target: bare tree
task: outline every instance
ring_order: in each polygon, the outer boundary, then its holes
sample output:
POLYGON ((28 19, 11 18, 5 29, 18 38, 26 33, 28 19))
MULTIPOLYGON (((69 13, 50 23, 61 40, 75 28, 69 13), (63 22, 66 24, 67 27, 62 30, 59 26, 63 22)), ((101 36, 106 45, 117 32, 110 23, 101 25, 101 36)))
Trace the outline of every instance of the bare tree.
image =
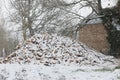
POLYGON ((43 8, 40 4, 40 0, 11 0, 10 2, 13 10, 11 16, 10 14, 11 21, 15 22, 21 26, 23 32, 23 36, 25 40, 26 38, 27 33, 26 35, 27 30, 29 30, 30 36, 34 35, 34 31, 33 28, 39 26, 41 21, 42 16, 44 15, 43 12, 47 11, 44 9, 43 8))
POLYGON ((95 17, 93 18, 92 14, 95 12, 97 12, 96 7, 95 9, 96 0, 91 1, 89 0, 77 0, 79 1, 74 0, 70 3, 68 3, 64 0, 11 0, 11 4, 14 10, 14 15, 11 15, 11 19, 12 21, 20 24, 23 31, 23 36, 25 40, 26 38, 26 33, 28 29, 29 31, 31 36, 35 33, 33 32, 38 32, 45 31, 49 33, 53 33, 55 32, 59 33, 63 35, 69 36, 69 34, 71 34, 75 33, 79 30, 81 26, 85 25, 86 23, 92 19, 95 19, 95 17), (91 9, 91 13, 90 11, 89 14, 90 15, 84 16, 80 14, 80 10, 85 9, 83 8, 87 8, 91 9))
POLYGON ((47 4, 48 3, 44 3, 45 6, 43 7, 47 7, 50 12, 46 15, 44 16, 45 20, 43 20, 44 24, 44 26, 43 27, 47 29, 48 29, 48 33, 50 29, 48 28, 52 28, 55 32, 56 31, 61 34, 63 35, 70 36, 71 33, 73 36, 74 32, 76 34, 82 26, 86 25, 89 21, 95 19, 99 17, 102 17, 97 15, 93 17, 93 14, 98 14, 98 9, 96 7, 98 4, 99 3, 95 0, 89 1, 91 0, 77 0, 79 1, 74 0, 70 3, 65 2, 67 1, 59 0, 47 0, 44 2, 50 2, 47 4), (86 8, 89 8, 90 12, 89 11, 87 16, 82 15, 80 12, 80 11, 86 8))

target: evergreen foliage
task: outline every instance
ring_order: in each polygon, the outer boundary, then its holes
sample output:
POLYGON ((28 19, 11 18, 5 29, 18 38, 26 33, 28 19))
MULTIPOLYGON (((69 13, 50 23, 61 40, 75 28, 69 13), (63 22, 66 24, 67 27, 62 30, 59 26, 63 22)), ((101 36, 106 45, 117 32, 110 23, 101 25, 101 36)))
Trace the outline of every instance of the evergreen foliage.
POLYGON ((120 1, 118 1, 118 3, 116 7, 110 8, 106 8, 101 11, 101 14, 105 16, 103 18, 102 16, 103 23, 105 26, 108 33, 108 38, 107 36, 108 41, 110 44, 110 54, 117 57, 120 56, 120 8, 119 4, 120 6, 120 1))

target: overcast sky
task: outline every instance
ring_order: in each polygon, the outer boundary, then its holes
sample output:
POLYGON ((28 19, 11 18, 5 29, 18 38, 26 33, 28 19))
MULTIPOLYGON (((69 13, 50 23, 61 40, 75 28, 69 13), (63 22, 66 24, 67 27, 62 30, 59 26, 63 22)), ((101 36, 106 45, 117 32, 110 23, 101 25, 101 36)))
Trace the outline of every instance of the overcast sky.
POLYGON ((115 6, 118 0, 102 0, 102 7, 104 8, 108 7, 112 7, 115 6))
MULTIPOLYGON (((8 15, 9 5, 8 1, 10 0, 0 0, 1 8, 2 6, 2 11, 1 11, 4 16, 6 17, 8 15), (7 9, 6 10, 6 8, 7 8, 7 9)), ((116 5, 117 1, 118 0, 102 0, 102 7, 104 8, 108 7, 112 7, 116 5)), ((65 1, 71 2, 73 0, 67 0, 65 1)), ((86 9, 85 11, 87 11, 86 9)), ((78 0, 76 0, 76 1, 77 1, 78 0)))

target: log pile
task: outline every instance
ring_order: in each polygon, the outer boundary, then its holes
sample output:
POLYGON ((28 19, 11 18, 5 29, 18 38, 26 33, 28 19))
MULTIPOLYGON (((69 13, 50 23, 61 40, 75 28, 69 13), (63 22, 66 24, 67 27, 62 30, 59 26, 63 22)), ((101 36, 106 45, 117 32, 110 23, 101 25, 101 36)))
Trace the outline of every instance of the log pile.
POLYGON ((112 58, 114 58, 109 56, 109 57, 102 54, 96 51, 89 48, 82 43, 80 42, 78 42, 67 37, 57 36, 59 35, 53 34, 55 35, 43 34, 37 34, 27 40, 22 44, 20 44, 17 46, 17 50, 4 59, 1 63, 8 63, 13 64, 11 63, 28 64, 32 63, 35 64, 43 64, 47 66, 53 65, 56 64, 71 65, 69 64, 80 65, 88 65, 105 64, 107 60, 108 63, 114 63, 114 61, 112 61, 112 58))

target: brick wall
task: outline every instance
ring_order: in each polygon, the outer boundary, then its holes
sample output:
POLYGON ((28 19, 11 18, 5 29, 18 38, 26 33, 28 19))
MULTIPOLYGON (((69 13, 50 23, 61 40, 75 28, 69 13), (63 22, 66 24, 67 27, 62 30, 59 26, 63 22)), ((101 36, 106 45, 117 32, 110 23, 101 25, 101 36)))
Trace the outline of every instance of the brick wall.
POLYGON ((101 24, 93 24, 95 25, 91 24, 89 25, 87 25, 80 30, 79 33, 79 37, 78 35, 79 38, 78 39, 82 42, 89 46, 90 47, 91 47, 103 53, 107 54, 109 50, 110 46, 109 48, 109 43, 108 43, 106 38, 107 36, 107 31, 106 31, 104 26, 101 24))

